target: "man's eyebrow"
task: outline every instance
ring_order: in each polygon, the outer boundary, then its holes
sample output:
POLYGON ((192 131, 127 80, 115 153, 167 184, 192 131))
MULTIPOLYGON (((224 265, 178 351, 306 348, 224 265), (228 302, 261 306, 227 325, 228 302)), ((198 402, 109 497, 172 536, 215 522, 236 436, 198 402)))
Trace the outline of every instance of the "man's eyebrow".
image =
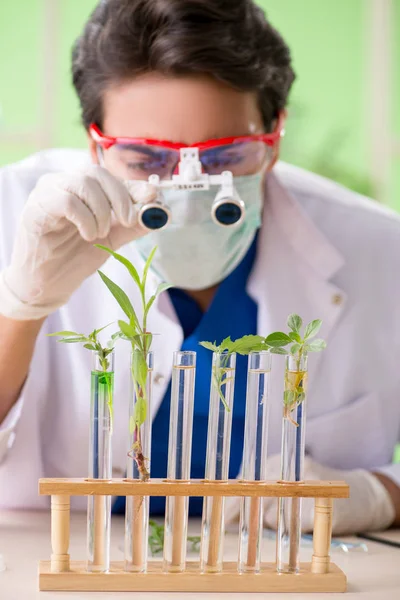
POLYGON ((122 145, 118 145, 120 150, 129 151, 134 151, 149 156, 158 156, 171 153, 171 150, 165 149, 159 148, 161 149, 156 149, 153 147, 148 146, 139 144, 135 145, 136 144, 126 144, 122 145))

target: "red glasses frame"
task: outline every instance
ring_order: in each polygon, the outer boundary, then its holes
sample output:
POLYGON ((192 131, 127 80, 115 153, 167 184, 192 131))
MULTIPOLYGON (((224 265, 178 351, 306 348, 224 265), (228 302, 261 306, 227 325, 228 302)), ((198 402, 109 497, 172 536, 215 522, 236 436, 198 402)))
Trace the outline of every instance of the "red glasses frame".
POLYGON ((178 151, 184 148, 197 148, 200 150, 204 150, 219 146, 254 141, 260 141, 271 147, 277 143, 283 135, 284 115, 280 114, 276 130, 272 133, 268 133, 240 136, 213 139, 188 145, 189 144, 179 143, 163 140, 157 140, 145 138, 113 137, 104 135, 98 126, 93 123, 89 126, 89 132, 93 140, 106 151, 111 147, 118 144, 149 145, 160 146, 169 149, 178 151))

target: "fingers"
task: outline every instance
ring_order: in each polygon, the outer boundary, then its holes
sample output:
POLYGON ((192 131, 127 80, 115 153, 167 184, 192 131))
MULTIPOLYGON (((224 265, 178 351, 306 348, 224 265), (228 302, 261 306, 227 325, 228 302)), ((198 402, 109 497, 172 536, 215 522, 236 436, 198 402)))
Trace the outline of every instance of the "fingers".
POLYGON ((126 228, 138 228, 137 214, 140 205, 154 200, 157 195, 156 189, 145 181, 129 182, 129 190, 124 184, 101 167, 94 165, 83 173, 74 173, 48 174, 40 179, 27 204, 25 212, 29 215, 29 220, 44 233, 48 230, 56 229, 59 221, 64 218, 71 222, 78 230, 83 239, 89 242, 107 237, 114 221, 126 228))
POLYGON ((157 197, 157 189, 146 181, 131 181, 123 182, 112 175, 105 169, 94 164, 87 172, 87 175, 98 181, 108 199, 113 212, 119 224, 125 227, 134 227, 137 223, 138 206, 150 202, 155 201, 157 197))
POLYGON ((83 200, 76 194, 65 190, 59 177, 52 174, 42 178, 30 196, 24 210, 22 219, 28 229, 37 235, 44 235, 52 231, 58 231, 65 225, 65 219, 75 225, 81 236, 87 241, 91 241, 98 237, 98 232, 102 233, 108 230, 107 221, 110 215, 109 207, 105 210, 92 208, 87 198, 83 200))

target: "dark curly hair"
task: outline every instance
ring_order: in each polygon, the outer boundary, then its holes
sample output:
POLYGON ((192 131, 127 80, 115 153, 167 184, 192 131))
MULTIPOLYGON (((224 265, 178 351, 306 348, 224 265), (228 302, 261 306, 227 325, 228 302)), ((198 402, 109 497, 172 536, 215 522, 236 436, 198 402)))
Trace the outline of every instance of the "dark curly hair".
POLYGON ((86 23, 83 32, 74 45, 72 56, 73 83, 80 100, 83 124, 87 128, 92 121, 101 127, 103 115, 102 100, 105 89, 111 84, 126 80, 147 72, 157 72, 168 75, 206 74, 239 90, 258 92, 260 108, 266 131, 270 130, 272 121, 286 104, 289 91, 295 76, 291 66, 290 51, 281 36, 267 21, 263 12, 252 0, 101 0, 86 23))

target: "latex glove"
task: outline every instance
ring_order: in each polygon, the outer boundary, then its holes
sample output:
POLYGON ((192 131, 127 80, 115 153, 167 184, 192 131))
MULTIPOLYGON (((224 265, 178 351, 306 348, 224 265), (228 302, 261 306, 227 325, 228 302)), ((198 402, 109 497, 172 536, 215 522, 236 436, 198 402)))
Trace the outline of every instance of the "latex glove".
POLYGON ((49 174, 42 177, 30 195, 24 208, 18 228, 10 265, 0 275, 0 314, 19 320, 39 319, 46 316, 64 304, 85 279, 96 271, 110 256, 104 251, 93 247, 95 243, 101 243, 115 250, 125 244, 146 234, 146 230, 139 225, 137 217, 140 205, 156 199, 156 189, 146 182, 129 182, 129 193, 126 186, 101 167, 94 165, 83 173, 73 173, 49 174))
MULTIPOLYGON (((384 529, 391 525, 395 517, 395 508, 388 492, 381 482, 374 475, 363 469, 349 470, 340 470, 320 465, 309 457, 305 457, 304 466, 304 480, 345 481, 350 487, 350 499, 335 499, 333 503, 333 513, 332 532, 336 535, 354 534, 358 532, 384 529)), ((314 513, 314 498, 302 498, 302 531, 309 532, 313 531, 314 513)), ((275 529, 277 525, 277 499, 267 498, 264 502, 264 522, 267 527, 275 529)), ((267 459, 268 480, 280 479, 280 455, 274 455, 267 459)))
MULTIPOLYGON (((338 470, 323 466, 317 463, 307 456, 304 463, 304 480, 344 481, 350 485, 350 499, 335 499, 333 503, 333 519, 332 530, 335 535, 353 534, 358 532, 384 529, 390 526, 395 517, 395 508, 388 492, 381 482, 373 475, 364 469, 350 470, 338 470)), ((309 532, 313 531, 314 515, 314 498, 302 498, 302 532, 309 532)), ((264 526, 275 530, 277 526, 277 499, 271 498, 264 498, 264 526)), ((274 455, 267 458, 267 480, 272 481, 279 480, 281 475, 281 455, 274 455)), ((226 498, 225 511, 225 520, 227 524, 239 519, 240 501, 236 498, 226 498)))

